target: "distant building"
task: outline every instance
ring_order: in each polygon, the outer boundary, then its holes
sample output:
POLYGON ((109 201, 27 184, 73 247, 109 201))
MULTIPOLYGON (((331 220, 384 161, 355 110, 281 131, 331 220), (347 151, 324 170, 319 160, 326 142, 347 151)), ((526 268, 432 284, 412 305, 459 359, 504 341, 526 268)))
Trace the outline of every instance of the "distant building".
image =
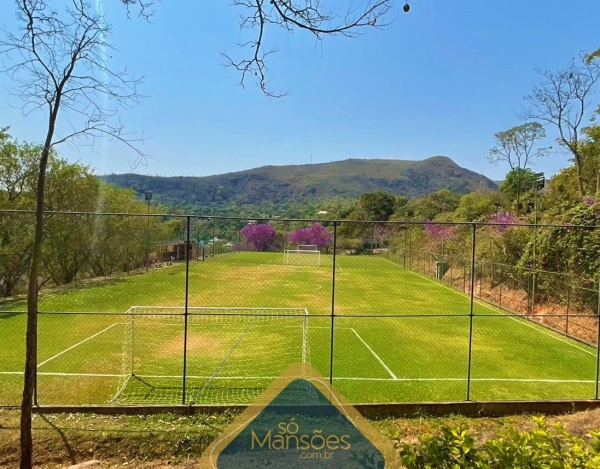
MULTIPOLYGON (((155 248, 156 256, 159 262, 181 261, 185 261, 186 257, 185 253, 186 242, 179 240, 175 241, 155 244, 155 248)), ((197 259, 199 251, 198 246, 195 240, 191 240, 189 247, 189 259, 197 259)))

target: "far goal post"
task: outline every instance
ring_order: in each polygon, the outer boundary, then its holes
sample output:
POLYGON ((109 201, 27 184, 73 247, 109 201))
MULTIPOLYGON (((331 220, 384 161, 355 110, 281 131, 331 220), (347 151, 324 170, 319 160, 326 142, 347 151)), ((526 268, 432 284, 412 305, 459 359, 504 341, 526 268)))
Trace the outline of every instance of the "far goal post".
POLYGON ((312 266, 321 266, 321 254, 317 247, 318 246, 314 246, 315 249, 300 249, 300 247, 308 247, 306 246, 298 246, 298 249, 286 249, 284 252, 284 264, 289 265, 312 266))

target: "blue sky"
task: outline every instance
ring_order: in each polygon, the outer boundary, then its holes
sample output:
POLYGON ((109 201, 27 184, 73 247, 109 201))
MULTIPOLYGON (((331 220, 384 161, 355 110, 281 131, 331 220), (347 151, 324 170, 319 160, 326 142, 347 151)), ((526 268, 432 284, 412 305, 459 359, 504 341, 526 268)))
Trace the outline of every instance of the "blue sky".
MULTIPOLYGON (((441 154, 453 158, 458 164, 500 180, 508 168, 489 164, 486 158, 496 132, 520 123, 516 115, 524 105, 523 98, 540 79, 534 70, 562 68, 580 51, 590 52, 600 46, 600 2, 596 0, 492 0, 413 0, 410 14, 401 13, 402 2, 398 2, 392 26, 386 30, 369 29, 360 39, 326 38, 319 46, 311 36, 300 31, 292 35, 273 29, 267 32, 266 44, 279 50, 270 60, 272 89, 291 93, 283 99, 265 98, 251 80, 245 90, 239 87, 239 72, 222 66, 221 51, 240 58, 249 52, 237 49, 236 43, 245 38, 238 26, 239 9, 222 0, 164 0, 158 4, 151 24, 128 18, 114 0, 102 0, 113 29, 112 42, 116 47, 111 66, 118 68, 125 65, 134 75, 146 77, 141 92, 148 96, 141 105, 121 116, 129 130, 142 132, 149 137, 140 147, 150 158, 147 165, 135 168, 137 173, 169 175, 209 175, 267 165, 300 164, 315 163, 352 158, 385 158, 418 160, 441 154)), ((65 158, 90 164, 98 173, 129 172, 135 155, 123 147, 108 143, 91 148, 64 145, 58 149, 65 158)), ((1 76, 0 125, 10 125, 17 138, 37 142, 44 139, 44 113, 24 118, 9 94, 10 82, 1 76)), ((534 169, 551 174, 568 163, 566 154, 556 154, 536 163, 534 169)), ((5 26, 11 28, 11 15, 2 15, 5 26)), ((343 0, 329 0, 328 4, 344 4, 343 0)), ((554 129, 548 128, 549 137, 554 137, 554 129)), ((593 98, 600 103, 600 93, 593 98)))

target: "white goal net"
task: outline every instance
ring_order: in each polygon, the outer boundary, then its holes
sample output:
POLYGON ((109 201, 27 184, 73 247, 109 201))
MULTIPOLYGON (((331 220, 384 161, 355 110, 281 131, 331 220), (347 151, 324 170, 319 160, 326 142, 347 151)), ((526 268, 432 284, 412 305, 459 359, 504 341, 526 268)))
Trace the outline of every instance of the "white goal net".
POLYGON ((250 403, 278 376, 290 365, 298 362, 309 363, 308 332, 308 311, 303 308, 188 307, 186 315, 184 307, 134 306, 128 309, 123 340, 121 376, 118 388, 110 402, 122 404, 225 404, 250 403))
POLYGON ((284 250, 284 264, 289 265, 314 266, 321 266, 321 254, 317 247, 318 246, 304 246, 300 245, 297 249, 288 249, 284 250), (300 248, 310 247, 312 249, 302 249, 300 248))

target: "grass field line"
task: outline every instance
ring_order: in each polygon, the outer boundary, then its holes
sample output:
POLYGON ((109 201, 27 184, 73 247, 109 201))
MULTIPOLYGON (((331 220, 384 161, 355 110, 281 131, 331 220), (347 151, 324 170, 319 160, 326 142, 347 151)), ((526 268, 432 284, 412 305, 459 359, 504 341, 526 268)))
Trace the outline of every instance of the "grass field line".
POLYGON ((75 348, 109 330, 119 323, 113 323, 113 324, 98 332, 79 342, 73 345, 51 357, 42 362, 37 365, 38 368, 57 358, 71 350, 75 348))
MULTIPOLYGON (((524 326, 531 328, 556 340, 563 342, 596 358, 596 353, 579 346, 570 341, 556 335, 559 333, 552 333, 542 329, 543 326, 537 326, 524 322, 525 320, 506 315, 501 309, 492 307, 492 306, 478 299, 474 298, 474 300, 477 304, 516 322, 524 326)), ((455 289, 443 284, 417 272, 408 269, 407 271, 429 281, 458 295, 464 298, 468 296, 455 289)), ((400 266, 384 258, 379 257, 384 261, 389 263, 399 268, 400 266)))
MULTIPOLYGON (((471 382, 500 382, 564 384, 572 383, 581 384, 594 384, 595 380, 571 379, 517 378, 471 378, 471 382)), ((466 382, 468 378, 382 378, 360 377, 334 377, 333 380, 348 381, 385 382, 466 382)), ((122 378, 121 374, 51 372, 39 372, 38 376, 80 377, 85 378, 122 378)), ((278 376, 217 376, 212 378, 212 380, 218 381, 235 380, 273 380, 278 378, 278 376)), ((182 379, 182 375, 139 375, 140 378, 155 379, 182 379)), ((187 375, 187 379, 211 379, 209 375, 187 375)), ((0 372, 0 375, 23 375, 23 372, 9 371, 4 372, 0 372)))
POLYGON ((275 260, 275 258, 270 261, 265 263, 260 264, 259 267, 260 267, 273 263, 275 260))
POLYGON ((377 354, 367 343, 358 333, 354 328, 351 328, 351 330, 355 335, 371 353, 375 358, 384 368, 390 375, 392 379, 397 380, 397 377, 386 364, 377 354))

